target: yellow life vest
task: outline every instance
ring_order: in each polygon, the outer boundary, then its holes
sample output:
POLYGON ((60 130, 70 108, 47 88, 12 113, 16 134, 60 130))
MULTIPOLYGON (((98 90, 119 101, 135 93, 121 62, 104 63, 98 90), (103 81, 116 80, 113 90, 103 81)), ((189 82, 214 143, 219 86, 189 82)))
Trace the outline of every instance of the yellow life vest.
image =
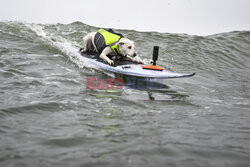
POLYGON ((118 44, 117 44, 121 37, 126 37, 121 34, 116 33, 111 29, 107 30, 101 29, 99 29, 94 38, 94 42, 99 53, 100 53, 108 46, 110 46, 113 51, 118 55, 120 55, 120 53, 119 49, 118 44))

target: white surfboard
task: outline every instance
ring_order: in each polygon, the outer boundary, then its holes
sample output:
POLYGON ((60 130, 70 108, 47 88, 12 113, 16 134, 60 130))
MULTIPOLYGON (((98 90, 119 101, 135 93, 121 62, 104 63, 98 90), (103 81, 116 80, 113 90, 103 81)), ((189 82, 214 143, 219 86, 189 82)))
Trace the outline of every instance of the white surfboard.
POLYGON ((195 75, 195 73, 186 73, 188 74, 172 72, 164 69, 162 70, 156 70, 148 69, 144 69, 142 64, 137 64, 132 62, 120 60, 115 59, 114 62, 115 65, 114 66, 110 66, 110 65, 102 61, 97 54, 85 53, 81 53, 81 55, 85 57, 88 62, 89 63, 99 69, 115 73, 124 75, 131 76, 147 78, 157 78, 164 79, 171 78, 175 78, 190 77, 195 75))

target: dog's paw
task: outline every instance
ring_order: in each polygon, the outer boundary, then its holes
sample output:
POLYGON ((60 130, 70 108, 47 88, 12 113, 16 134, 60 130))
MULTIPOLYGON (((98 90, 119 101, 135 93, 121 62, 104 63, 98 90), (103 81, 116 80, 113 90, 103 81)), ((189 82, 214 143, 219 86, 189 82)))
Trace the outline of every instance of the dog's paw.
POLYGON ((137 63, 144 64, 144 62, 140 60, 138 60, 137 63))
POLYGON ((85 53, 86 51, 86 49, 82 48, 80 48, 80 53, 85 53))
POLYGON ((111 60, 107 62, 109 63, 108 64, 112 66, 114 66, 114 62, 115 61, 111 60))

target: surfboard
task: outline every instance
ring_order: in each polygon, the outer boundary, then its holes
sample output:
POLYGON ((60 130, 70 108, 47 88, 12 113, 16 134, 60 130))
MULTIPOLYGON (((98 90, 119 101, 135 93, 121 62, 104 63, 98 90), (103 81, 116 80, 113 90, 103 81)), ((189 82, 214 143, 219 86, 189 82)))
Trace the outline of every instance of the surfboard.
POLYGON ((114 66, 111 66, 107 63, 102 60, 97 53, 82 53, 80 52, 81 55, 85 57, 88 62, 89 63, 99 69, 110 72, 123 75, 130 76, 148 78, 157 78, 161 79, 174 78, 191 77, 195 75, 195 73, 178 73, 169 71, 161 68, 159 69, 153 69, 149 67, 154 65, 145 65, 120 59, 112 59, 112 57, 110 57, 114 62, 114 66))

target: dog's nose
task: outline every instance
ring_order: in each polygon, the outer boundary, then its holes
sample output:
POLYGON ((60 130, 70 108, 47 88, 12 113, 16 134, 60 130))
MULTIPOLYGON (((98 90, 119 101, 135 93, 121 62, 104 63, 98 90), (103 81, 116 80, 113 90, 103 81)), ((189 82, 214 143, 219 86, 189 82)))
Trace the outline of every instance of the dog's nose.
POLYGON ((136 53, 134 53, 133 56, 134 58, 136 55, 136 53))

